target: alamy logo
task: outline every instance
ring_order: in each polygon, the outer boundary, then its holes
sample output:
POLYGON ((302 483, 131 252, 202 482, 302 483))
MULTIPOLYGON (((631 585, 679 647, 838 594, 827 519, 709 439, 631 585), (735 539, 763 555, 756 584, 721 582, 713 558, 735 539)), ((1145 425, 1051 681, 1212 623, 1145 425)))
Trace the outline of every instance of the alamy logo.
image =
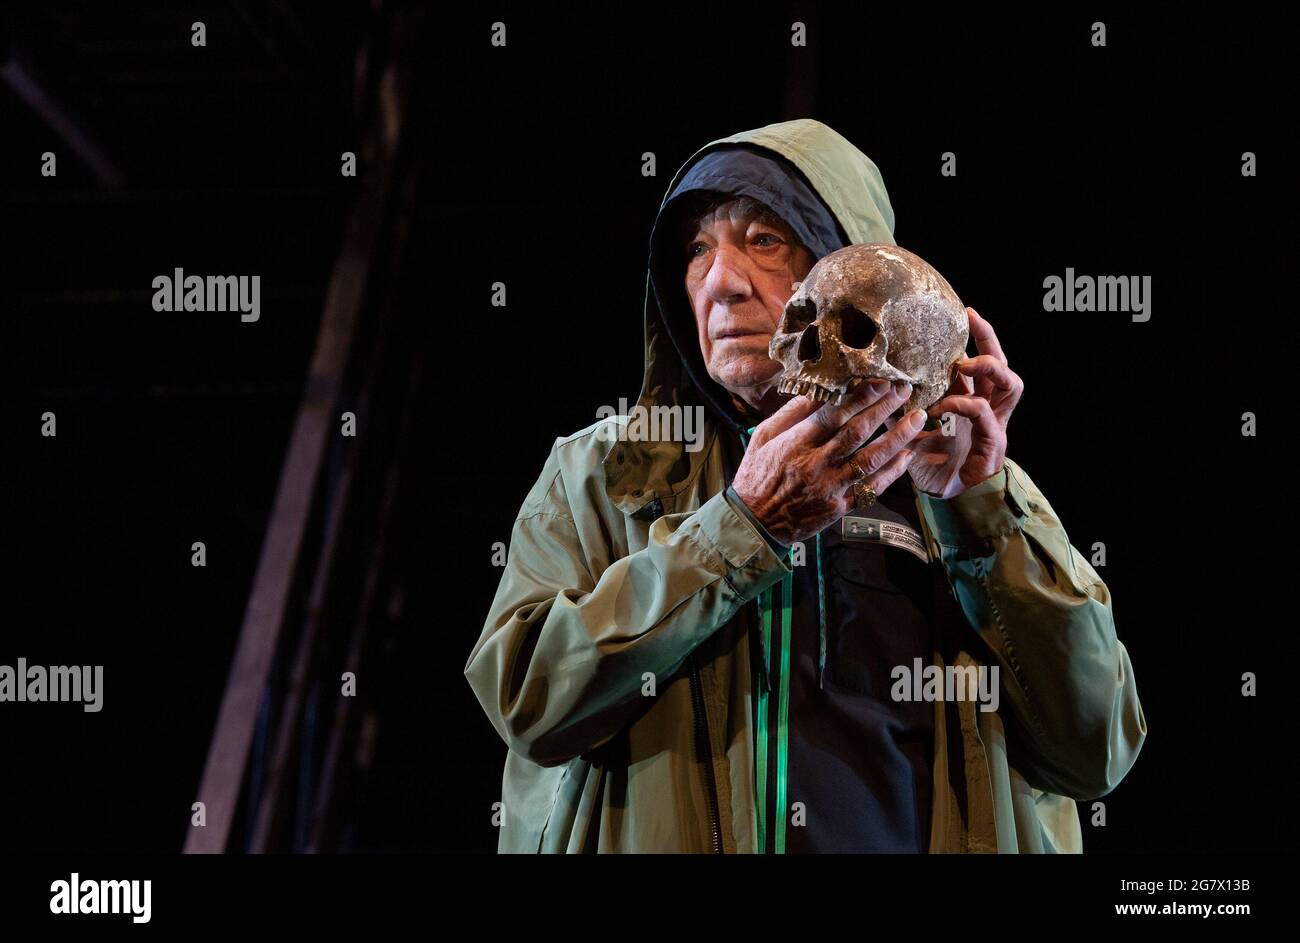
POLYGON ((1044 310, 1050 312, 1066 311, 1131 312, 1133 322, 1144 322, 1150 319, 1151 289, 1151 276, 1100 276, 1076 275, 1074 269, 1067 267, 1064 278, 1053 274, 1044 279, 1043 286, 1046 291, 1043 301, 1044 310))
POLYGON ((211 276, 185 275, 182 268, 176 268, 172 276, 162 275, 155 277, 151 284, 155 291, 152 301, 153 311, 240 311, 242 322, 256 322, 260 316, 260 276, 211 276))
POLYGON ((51 666, 28 665, 25 658, 18 658, 16 666, 0 665, 0 702, 82 702, 84 712, 97 712, 102 709, 103 689, 103 666, 51 666))
POLYGON ((612 424, 602 424, 596 431, 598 441, 661 441, 684 442, 686 452, 696 452, 702 448, 704 435, 704 410, 702 406, 683 407, 679 405, 645 407, 638 403, 629 410, 627 398, 620 398, 618 407, 602 406, 597 410, 597 420, 618 416, 627 419, 615 430, 612 424))
POLYGON ((891 689, 891 697, 896 702, 925 701, 955 701, 968 700, 978 702, 982 712, 996 711, 999 703, 999 666, 968 665, 964 666, 948 665, 941 668, 935 665, 923 665, 922 658, 914 658, 912 666, 898 665, 891 670, 891 677, 895 682, 891 689))
POLYGON ((72 872, 70 880, 55 880, 50 887, 51 892, 50 911, 54 914, 130 914, 134 923, 148 923, 151 918, 151 880, 94 880, 82 881, 77 872, 72 872))

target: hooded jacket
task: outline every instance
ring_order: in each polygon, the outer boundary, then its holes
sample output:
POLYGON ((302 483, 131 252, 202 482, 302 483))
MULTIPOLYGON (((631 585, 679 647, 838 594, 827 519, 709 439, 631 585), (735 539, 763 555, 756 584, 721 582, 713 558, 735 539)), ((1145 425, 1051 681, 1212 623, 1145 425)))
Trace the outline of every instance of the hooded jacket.
MULTIPOLYGON (((638 409, 650 416, 697 408, 705 418, 703 448, 690 450, 681 439, 632 436, 628 417, 609 417, 555 442, 514 523, 506 567, 464 674, 508 749, 502 787, 500 851, 610 851, 751 852, 758 847, 753 708, 762 686, 754 620, 742 617, 746 607, 792 572, 790 563, 725 492, 735 464, 734 443, 745 422, 671 337, 681 315, 666 271, 658 272, 657 234, 653 236, 644 307, 646 358, 638 409)), ((1097 573, 1073 547, 1050 505, 1023 468, 1007 458, 1002 472, 948 500, 912 490, 930 557, 940 563, 960 619, 933 632, 929 664, 940 670, 1000 667, 1000 709, 986 712, 972 700, 934 701, 930 852, 1081 852, 1077 801, 1109 794, 1131 767, 1147 734, 1128 654, 1116 635, 1109 592, 1097 573)), ((877 167, 851 143, 820 122, 806 119, 775 124, 712 142, 692 155, 668 185, 659 220, 684 179, 718 149, 742 147, 788 162, 838 227, 832 232, 820 211, 787 219, 815 253, 846 241, 892 243, 893 214, 877 167)), ((777 194, 751 193, 771 205, 777 194)))

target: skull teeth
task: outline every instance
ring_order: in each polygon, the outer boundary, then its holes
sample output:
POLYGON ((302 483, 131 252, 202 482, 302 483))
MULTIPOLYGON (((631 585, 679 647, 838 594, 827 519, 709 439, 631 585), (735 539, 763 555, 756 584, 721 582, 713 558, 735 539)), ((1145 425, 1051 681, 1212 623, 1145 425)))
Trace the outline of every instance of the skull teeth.
POLYGON ((827 389, 811 379, 792 378, 781 381, 778 388, 779 392, 788 395, 802 395, 821 403, 833 402, 837 405, 843 401, 844 393, 827 389))

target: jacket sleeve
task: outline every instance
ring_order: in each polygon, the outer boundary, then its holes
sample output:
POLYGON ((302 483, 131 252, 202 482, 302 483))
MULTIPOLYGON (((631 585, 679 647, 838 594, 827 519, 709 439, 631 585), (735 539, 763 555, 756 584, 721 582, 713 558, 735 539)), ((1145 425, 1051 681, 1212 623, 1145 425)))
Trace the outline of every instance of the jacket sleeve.
POLYGON ((788 566, 721 491, 693 512, 664 515, 650 525, 646 547, 613 560, 607 531, 593 508, 569 504, 555 449, 514 524, 507 562, 485 625, 465 668, 465 675, 490 720, 511 750, 540 765, 555 766, 600 746, 646 705, 642 692, 650 673, 661 686, 687 656, 740 608, 781 577, 788 566))
POLYGON ((921 509, 938 543, 951 585, 965 616, 991 650, 1000 668, 1002 697, 1009 699, 1008 745, 1023 776, 1035 788, 1082 801, 1108 794, 1130 770, 1148 732, 1128 654, 1117 636, 1109 591, 1089 562, 1074 549, 1049 503, 1020 467, 1006 459, 1003 471, 947 501, 919 493, 921 509))

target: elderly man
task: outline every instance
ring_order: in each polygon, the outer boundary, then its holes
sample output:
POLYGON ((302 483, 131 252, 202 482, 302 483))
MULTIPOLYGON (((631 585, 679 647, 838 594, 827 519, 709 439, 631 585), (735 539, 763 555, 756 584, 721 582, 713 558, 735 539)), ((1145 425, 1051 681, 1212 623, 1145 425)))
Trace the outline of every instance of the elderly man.
POLYGON ((838 405, 780 396, 768 345, 794 286, 823 255, 852 243, 892 243, 893 213, 877 167, 848 141, 820 122, 798 119, 711 142, 687 160, 668 189, 652 234, 645 310, 646 368, 638 407, 698 410, 706 417, 704 448, 627 435, 626 417, 606 418, 555 443, 514 524, 507 567, 464 673, 506 745, 499 848, 503 851, 878 852, 1081 851, 1077 801, 1108 794, 1132 766, 1147 732, 1129 658, 1115 632, 1108 591, 1094 569, 1074 550, 1050 505, 1022 468, 1006 458, 1008 420, 1023 391, 987 321, 967 310, 977 354, 958 361, 954 383, 928 415, 954 414, 956 436, 923 427, 924 414, 900 415, 910 389, 879 382, 860 384, 838 405), (981 701, 920 680, 945 674, 996 679, 981 701))

